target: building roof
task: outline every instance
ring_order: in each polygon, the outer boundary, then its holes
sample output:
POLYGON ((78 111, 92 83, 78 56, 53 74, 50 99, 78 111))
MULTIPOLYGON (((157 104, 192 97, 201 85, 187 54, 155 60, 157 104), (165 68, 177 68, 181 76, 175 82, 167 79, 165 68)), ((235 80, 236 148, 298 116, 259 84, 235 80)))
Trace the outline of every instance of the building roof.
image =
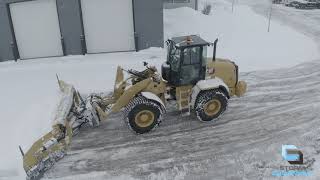
POLYGON ((203 46, 212 44, 204 40, 200 37, 196 35, 189 35, 191 36, 186 36, 176 37, 171 39, 174 43, 174 45, 178 48, 183 48, 193 46, 203 46))

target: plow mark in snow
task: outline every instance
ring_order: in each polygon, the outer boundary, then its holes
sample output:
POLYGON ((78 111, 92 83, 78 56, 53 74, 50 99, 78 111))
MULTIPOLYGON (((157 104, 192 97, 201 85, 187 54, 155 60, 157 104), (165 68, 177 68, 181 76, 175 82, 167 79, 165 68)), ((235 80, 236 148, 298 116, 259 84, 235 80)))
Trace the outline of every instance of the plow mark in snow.
MULTIPOLYGON (((248 83, 248 93, 242 98, 231 99, 230 106, 227 113, 216 122, 200 123, 195 116, 185 117, 178 116, 179 112, 174 111, 169 105, 167 109, 169 111, 164 117, 160 127, 151 133, 142 135, 137 135, 127 131, 126 125, 117 114, 111 115, 108 122, 102 123, 98 129, 83 129, 71 144, 71 149, 63 160, 57 163, 55 167, 44 175, 48 178, 55 178, 73 176, 95 172, 103 172, 116 176, 127 175, 140 179, 162 178, 166 179, 185 178, 210 178, 221 179, 243 177, 250 179, 258 179, 264 177, 271 177, 271 171, 288 164, 281 159, 281 145, 289 143, 301 147, 307 162, 314 158, 318 161, 320 149, 319 136, 320 118, 320 61, 314 61, 289 69, 246 73, 241 76, 248 83)), ((103 173, 98 177, 102 179, 108 177, 103 173)))

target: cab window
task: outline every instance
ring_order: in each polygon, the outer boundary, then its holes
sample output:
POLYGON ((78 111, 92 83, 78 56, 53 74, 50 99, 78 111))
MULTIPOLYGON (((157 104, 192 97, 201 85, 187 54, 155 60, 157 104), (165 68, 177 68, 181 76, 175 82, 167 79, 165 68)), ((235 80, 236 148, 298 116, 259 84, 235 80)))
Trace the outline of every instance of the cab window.
POLYGON ((179 49, 173 48, 170 55, 170 58, 171 62, 170 60, 171 67, 173 71, 177 71, 179 70, 180 62, 180 53, 181 51, 179 49))
POLYGON ((184 54, 184 58, 183 65, 199 64, 200 62, 200 47, 194 47, 192 48, 188 48, 184 49, 183 56, 184 54))
POLYGON ((202 54, 202 58, 203 62, 202 60, 202 66, 206 66, 208 58, 207 60, 207 48, 205 45, 203 48, 202 54))
POLYGON ((184 49, 183 54, 183 61, 180 74, 180 83, 184 85, 186 85, 195 84, 201 77, 200 78, 201 62, 201 48, 199 47, 191 47, 193 48, 188 48, 184 49))

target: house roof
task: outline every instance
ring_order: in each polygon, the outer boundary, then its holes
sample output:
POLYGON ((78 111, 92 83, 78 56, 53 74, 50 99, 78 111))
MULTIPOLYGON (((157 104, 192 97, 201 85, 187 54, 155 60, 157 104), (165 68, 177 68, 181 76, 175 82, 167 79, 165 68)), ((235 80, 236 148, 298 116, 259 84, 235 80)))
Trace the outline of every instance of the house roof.
POLYGON ((196 35, 189 35, 191 36, 186 36, 176 37, 171 39, 174 43, 177 48, 182 48, 196 46, 203 46, 212 44, 206 41, 200 37, 196 35))

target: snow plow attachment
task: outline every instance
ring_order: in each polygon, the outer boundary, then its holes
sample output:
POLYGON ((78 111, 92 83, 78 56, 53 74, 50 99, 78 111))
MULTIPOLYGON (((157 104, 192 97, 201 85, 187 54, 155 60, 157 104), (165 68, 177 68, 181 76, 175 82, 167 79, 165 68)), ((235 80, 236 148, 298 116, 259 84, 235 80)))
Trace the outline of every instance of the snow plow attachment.
POLYGON ((59 125, 54 126, 52 131, 48 133, 33 144, 32 146, 23 157, 23 166, 25 170, 27 175, 27 179, 33 180, 38 179, 42 176, 45 171, 52 167, 55 162, 63 158, 70 143, 72 135, 72 131, 70 127, 67 122, 66 127, 59 125))
POLYGON ((58 79, 58 82, 61 93, 61 98, 57 108, 51 131, 36 141, 25 154, 20 147, 23 158, 23 167, 26 172, 28 180, 40 179, 46 170, 50 168, 59 160, 64 157, 69 146, 73 135, 77 134, 81 127, 88 124, 93 127, 99 126, 100 119, 106 117, 106 114, 99 105, 99 96, 91 95, 84 102, 79 93, 73 86, 68 84, 63 81, 58 79))

